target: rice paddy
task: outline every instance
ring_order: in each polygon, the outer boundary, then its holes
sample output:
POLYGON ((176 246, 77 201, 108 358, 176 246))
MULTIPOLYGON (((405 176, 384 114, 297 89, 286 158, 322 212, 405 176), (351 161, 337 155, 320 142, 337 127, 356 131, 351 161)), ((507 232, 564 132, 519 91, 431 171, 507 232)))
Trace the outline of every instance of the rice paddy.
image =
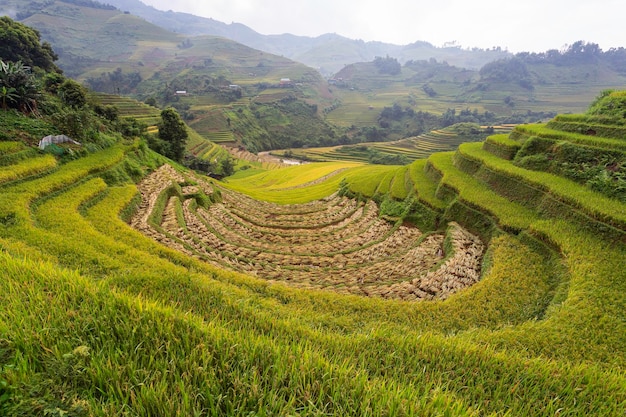
MULTIPOLYGON (((0 185, 0 411, 4 415, 312 415, 619 416, 626 407, 626 288, 625 205, 580 184, 516 165, 515 154, 529 137, 523 132, 436 153, 405 166, 373 166, 356 162, 326 162, 276 169, 214 181, 176 167, 138 143, 120 143, 76 160, 62 163, 47 156, 5 159, 6 172, 15 173, 0 185), (129 168, 142 170, 142 181, 105 181, 129 168)), ((571 139, 572 146, 586 146, 600 138, 560 134, 559 141, 571 139)), ((2 159, 25 150, 15 141, 0 145, 2 159)), ((537 128, 531 134, 551 136, 555 133, 537 128)))

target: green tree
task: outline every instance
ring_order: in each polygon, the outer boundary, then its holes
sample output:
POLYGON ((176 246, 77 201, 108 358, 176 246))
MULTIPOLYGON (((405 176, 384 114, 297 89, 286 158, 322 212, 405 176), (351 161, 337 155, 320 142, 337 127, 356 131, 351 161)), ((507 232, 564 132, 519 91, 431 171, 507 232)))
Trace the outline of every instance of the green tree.
POLYGON ((38 31, 13 20, 6 16, 0 17, 0 59, 15 62, 21 61, 25 66, 42 68, 43 70, 55 72, 62 72, 54 63, 59 57, 54 53, 50 44, 46 42, 41 43, 40 35, 38 31))
POLYGON ((166 156, 176 161, 182 161, 183 158, 188 137, 186 126, 177 111, 174 108, 170 107, 161 111, 161 117, 162 121, 158 124, 159 134, 159 138, 167 144, 165 155, 166 156))
POLYGON ((517 57, 513 57, 513 58, 494 61, 487 64, 482 67, 479 72, 481 81, 488 82, 515 83, 528 90, 533 90, 534 88, 531 75, 525 62, 521 59, 517 57))
POLYGON ((60 87, 63 83, 65 81, 65 77, 61 74, 52 72, 53 73, 47 73, 42 79, 45 90, 53 94, 57 94, 60 87))
POLYGON ((401 65, 396 58, 386 56, 385 58, 381 57, 375 57, 374 63, 377 68, 379 73, 382 74, 397 75, 401 73, 401 65))
POLYGON ((233 159, 229 157, 221 161, 221 164, 222 174, 226 176, 229 176, 233 174, 235 170, 235 164, 233 159))
POLYGON ((66 79, 60 86, 58 89, 58 93, 62 100, 65 104, 75 108, 80 108, 85 106, 87 101, 86 94, 86 89, 76 82, 70 79, 66 79))

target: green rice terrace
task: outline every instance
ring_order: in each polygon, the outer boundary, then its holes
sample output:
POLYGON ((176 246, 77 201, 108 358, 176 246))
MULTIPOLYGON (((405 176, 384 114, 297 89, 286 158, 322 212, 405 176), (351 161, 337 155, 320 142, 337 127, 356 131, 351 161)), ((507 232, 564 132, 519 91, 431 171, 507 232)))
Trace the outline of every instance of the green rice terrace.
MULTIPOLYGON (((153 152, 141 140, 123 139, 76 159, 60 159, 31 149, 17 137, 0 144, 0 415, 71 416, 298 416, 622 416, 626 409, 626 145, 622 93, 604 93, 585 115, 561 115, 545 125, 526 125, 400 166, 333 161, 281 168, 242 170, 221 182, 191 172, 153 152)), ((193 138, 188 146, 206 146, 193 138)))
MULTIPOLYGON (((461 143, 475 140, 475 138, 456 133, 452 127, 430 131, 414 137, 388 142, 366 142, 358 144, 326 147, 303 148, 273 151, 270 153, 278 157, 295 158, 306 161, 314 161, 319 162, 336 161, 369 162, 379 160, 384 163, 388 160, 399 162, 407 162, 426 158, 432 154, 438 152, 456 150, 461 143)), ((509 132, 513 129, 514 125, 490 126, 496 132, 509 132)))
POLYGON ((128 97, 117 95, 99 93, 101 94, 96 94, 96 99, 105 106, 114 106, 118 109, 120 118, 132 118, 148 126, 148 131, 153 133, 158 130, 156 127, 160 120, 160 111, 158 108, 147 105, 146 104, 128 97))

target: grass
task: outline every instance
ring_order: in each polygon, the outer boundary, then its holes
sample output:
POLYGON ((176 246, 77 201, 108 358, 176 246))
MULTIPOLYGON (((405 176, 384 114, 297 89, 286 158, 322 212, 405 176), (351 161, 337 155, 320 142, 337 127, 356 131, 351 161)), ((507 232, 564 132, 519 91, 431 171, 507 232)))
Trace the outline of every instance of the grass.
POLYGON ((443 201, 436 197, 437 186, 438 184, 428 177, 425 172, 427 161, 425 158, 414 162, 409 166, 409 175, 414 186, 414 190, 417 194, 418 198, 424 203, 433 208, 441 209, 445 207, 445 203, 443 201))
POLYGON ((487 137, 483 145, 484 149, 504 159, 510 160, 514 158, 516 153, 521 147, 520 143, 512 139, 506 134, 500 134, 498 135, 494 135, 487 137))
POLYGON ((265 171, 255 175, 239 175, 222 184, 229 189, 245 193, 254 198, 260 200, 285 204, 301 204, 326 197, 336 192, 342 179, 349 174, 354 176, 353 172, 361 172, 360 164, 343 162, 339 163, 308 164, 275 170, 265 171), (310 182, 326 176, 328 178, 324 181, 314 184, 310 182))
POLYGON ((498 172, 540 188, 545 192, 585 212, 590 216, 602 221, 617 222, 622 228, 626 228, 626 211, 623 204, 616 200, 605 197, 570 180, 550 173, 526 170, 518 167, 509 162, 498 158, 483 150, 480 143, 468 143, 462 145, 459 149, 460 154, 475 161, 480 161, 485 168, 498 172))
POLYGON ((566 141, 579 144, 592 146, 601 148, 618 150, 622 151, 626 151, 626 144, 623 140, 619 139, 604 138, 600 137, 581 134, 550 129, 542 125, 523 125, 516 127, 515 131, 520 132, 525 135, 538 136, 559 141, 560 140, 566 141))
POLYGON ((509 231, 516 232, 527 229, 532 222, 538 219, 537 215, 532 211, 518 204, 512 202, 489 189, 472 176, 456 168, 453 163, 453 153, 439 153, 430 157, 428 161, 437 170, 443 173, 441 184, 445 184, 457 192, 460 199, 473 207, 479 208, 486 211, 497 219, 499 226, 509 231))
POLYGON ((3 167, 0 167, 0 184, 11 181, 13 181, 32 175, 44 172, 52 169, 56 167, 57 163, 56 159, 51 155, 45 155, 38 158, 33 158, 22 161, 18 163, 3 167))
POLYGON ((393 178, 391 186, 389 193, 392 198, 399 200, 403 200, 408 197, 409 193, 411 189, 412 185, 410 181, 410 177, 408 176, 409 166, 406 166, 402 168, 397 170, 393 178))
POLYGON ((159 109, 130 98, 118 95, 108 94, 95 94, 96 99, 104 105, 108 105, 115 106, 119 111, 119 116, 123 118, 133 118, 140 122, 142 122, 154 131, 155 131, 156 125, 161 121, 159 109))
MULTIPOLYGON (((344 145, 328 147, 320 147, 301 149, 290 149, 289 152, 291 156, 305 160, 321 162, 326 161, 344 161, 369 163, 371 158, 371 151, 376 151, 382 156, 402 156, 408 161, 426 158, 436 152, 454 150, 468 139, 451 131, 443 129, 425 133, 418 136, 389 142, 368 142, 352 145, 344 145)), ((286 150, 271 152, 279 156, 285 156, 286 150)))
POLYGON ((22 142, 6 141, 8 142, 0 142, 0 156, 4 156, 10 154, 15 153, 24 149, 24 146, 22 142))
MULTIPOLYGON (((290 204, 309 202, 333 194, 343 185, 364 198, 381 192, 397 199, 413 197, 447 218, 469 222, 471 212, 494 219, 502 230, 490 239, 480 282, 442 302, 402 302, 299 289, 224 270, 167 247, 129 227, 119 215, 138 200, 134 181, 103 181, 125 161, 146 171, 158 165, 157 157, 137 144, 119 145, 0 186, 0 411, 1 415, 108 415, 379 415, 470 416, 620 415, 626 407, 626 321, 625 244, 604 239, 574 219, 511 202, 498 187, 491 188, 479 174, 488 168, 502 177, 526 183, 599 215, 621 221, 623 205, 610 206, 605 200, 561 179, 522 169, 474 144, 462 145, 456 158, 454 152, 438 153, 403 167, 331 162, 261 172, 243 171, 219 185, 261 200, 290 204), (454 219, 454 207, 465 208, 458 217, 454 219)), ((191 173, 183 173, 188 183, 196 181, 191 173)), ((512 145, 502 137, 496 142, 512 145)))

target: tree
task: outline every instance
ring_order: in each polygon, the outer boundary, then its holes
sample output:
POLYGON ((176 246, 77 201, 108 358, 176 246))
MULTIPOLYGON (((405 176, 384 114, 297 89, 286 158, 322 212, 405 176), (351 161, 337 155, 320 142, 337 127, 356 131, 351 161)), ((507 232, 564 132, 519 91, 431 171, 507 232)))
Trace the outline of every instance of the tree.
POLYGON ((174 108, 170 107, 161 111, 161 117, 162 121, 158 124, 159 134, 159 138, 167 144, 167 148, 165 154, 169 158, 180 162, 183 158, 188 135, 185 124, 178 113, 174 108))
POLYGON ((386 56, 385 58, 379 57, 375 57, 374 63, 378 70, 380 74, 397 75, 401 73, 401 64, 397 60, 397 59, 392 57, 386 56))
POLYGON ((229 176, 233 174, 234 172, 235 164, 232 158, 229 157, 221 161, 221 165, 222 173, 225 176, 229 176))
POLYGON ((75 108, 80 108, 85 106, 87 102, 86 90, 81 85, 74 81, 70 79, 66 79, 60 86, 58 89, 58 93, 62 100, 65 104, 75 108))
POLYGON ((532 83, 531 75, 523 59, 516 57, 509 59, 504 59, 491 62, 483 66, 479 72, 481 81, 486 82, 516 83, 525 89, 533 91, 534 87, 532 83))
POLYGON ((445 127, 450 126, 454 124, 456 121, 456 110, 451 108, 448 108, 441 118, 441 122, 444 128, 445 127))
POLYGON ((15 62, 21 61, 25 66, 42 68, 44 71, 62 72, 54 63, 58 58, 52 49, 51 45, 46 42, 41 43, 40 35, 38 31, 18 22, 14 21, 6 16, 0 17, 0 59, 15 62))

